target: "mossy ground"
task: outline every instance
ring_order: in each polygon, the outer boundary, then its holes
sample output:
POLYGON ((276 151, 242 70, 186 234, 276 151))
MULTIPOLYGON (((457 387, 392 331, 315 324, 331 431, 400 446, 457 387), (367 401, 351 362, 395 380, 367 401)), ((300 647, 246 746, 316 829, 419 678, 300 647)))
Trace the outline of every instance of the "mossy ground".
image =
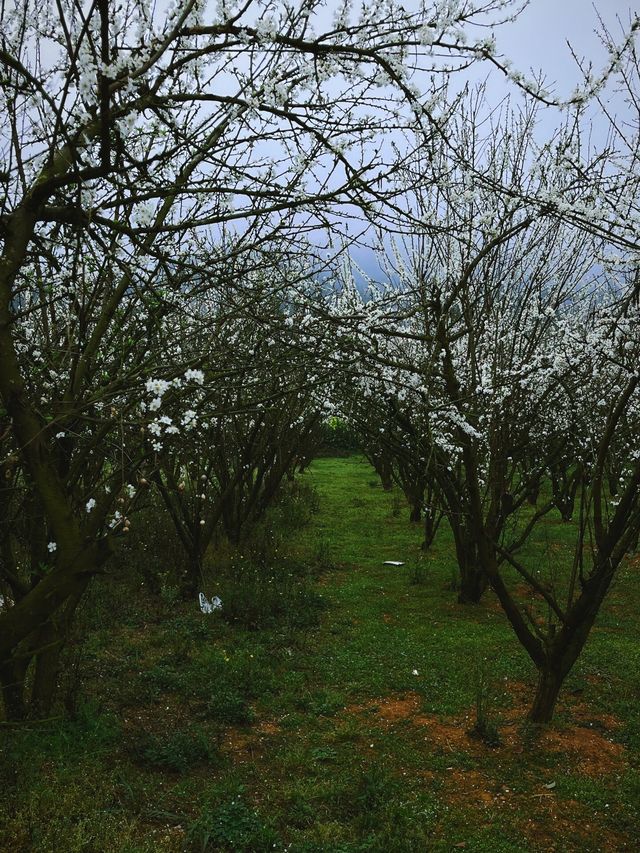
MULTIPOLYGON (((553 727, 540 734, 523 723, 535 684, 533 667, 520 648, 491 593, 477 606, 459 606, 450 585, 456 571, 450 534, 444 523, 430 552, 420 553, 421 530, 410 523, 398 494, 384 492, 367 463, 355 456, 316 460, 302 479, 317 488, 320 506, 309 522, 288 537, 273 561, 275 575, 253 579, 250 588, 267 606, 255 606, 255 618, 242 621, 242 597, 234 599, 237 622, 200 614, 195 604, 179 604, 170 590, 148 597, 107 579, 96 588, 84 610, 84 640, 77 650, 76 671, 81 700, 71 718, 18 728, 0 725, 0 850, 13 851, 249 851, 286 850, 298 853, 353 851, 593 851, 636 850, 640 831, 640 672, 638 561, 623 567, 583 655, 565 685, 553 727), (470 736, 479 695, 489 728, 499 736, 492 744, 470 736), (385 560, 404 560, 403 567, 383 566, 385 560)), ((550 515, 528 549, 528 559, 561 564, 569 551, 572 528, 550 515)), ((215 554, 209 591, 225 597, 224 582, 217 589, 215 554)))

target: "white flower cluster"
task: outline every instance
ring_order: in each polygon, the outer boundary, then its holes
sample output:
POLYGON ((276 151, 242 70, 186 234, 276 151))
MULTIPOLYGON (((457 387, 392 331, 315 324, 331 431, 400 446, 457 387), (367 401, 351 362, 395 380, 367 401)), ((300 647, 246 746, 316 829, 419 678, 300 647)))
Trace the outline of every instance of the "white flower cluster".
POLYGON ((157 378, 151 378, 146 381, 145 388, 146 393, 151 397, 150 401, 141 405, 142 411, 157 412, 163 405, 168 391, 172 390, 180 393, 179 397, 172 398, 170 407, 178 407, 171 417, 166 412, 150 421, 147 427, 148 431, 152 438, 151 445, 156 452, 160 452, 163 448, 163 438, 180 434, 182 429, 189 430, 194 429, 198 422, 198 413, 192 406, 180 414, 180 400, 187 398, 194 402, 200 401, 205 380, 205 374, 201 369, 190 368, 185 371, 183 376, 168 380, 157 378))

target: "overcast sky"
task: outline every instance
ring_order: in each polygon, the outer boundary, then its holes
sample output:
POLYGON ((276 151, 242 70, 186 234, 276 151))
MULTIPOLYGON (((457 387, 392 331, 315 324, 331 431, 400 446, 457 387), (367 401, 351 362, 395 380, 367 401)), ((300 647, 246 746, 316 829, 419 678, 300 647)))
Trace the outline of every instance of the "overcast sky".
POLYGON ((546 74, 548 84, 555 82, 557 95, 561 95, 571 91, 579 81, 579 75, 567 45, 569 40, 578 55, 593 59, 595 72, 600 71, 606 60, 606 55, 594 32, 598 24, 596 8, 614 36, 621 36, 622 30, 616 18, 622 21, 626 31, 629 27, 631 4, 628 0, 599 0, 595 4, 587 0, 531 0, 529 7, 525 9, 515 23, 498 28, 496 32, 498 44, 503 53, 512 59, 516 67, 525 72, 542 68, 546 74))
MULTIPOLYGON (((566 99, 583 80, 569 48, 568 41, 578 57, 593 62, 593 74, 598 77, 608 64, 608 56, 595 32, 599 27, 598 12, 617 43, 621 43, 630 26, 632 7, 628 0, 598 0, 595 4, 588 0, 532 0, 516 21, 497 27, 495 31, 498 49, 502 56, 511 60, 514 68, 524 73, 528 77, 542 69, 545 79, 545 87, 560 100, 566 99)), ((489 76, 486 97, 495 105, 508 93, 518 98, 518 90, 487 63, 478 63, 468 71, 468 80, 483 81, 489 76)), ((550 136, 564 117, 563 113, 555 108, 543 108, 539 115, 538 137, 540 142, 550 136)), ((374 279, 379 274, 376 261, 368 251, 355 249, 352 255, 374 279)), ((599 141, 597 108, 591 114, 593 125, 593 140, 599 141)), ((614 113, 625 107, 621 102, 613 105, 614 113)), ((480 32, 469 29, 469 37, 477 36, 480 32)), ((603 136, 608 126, 601 121, 603 136)))

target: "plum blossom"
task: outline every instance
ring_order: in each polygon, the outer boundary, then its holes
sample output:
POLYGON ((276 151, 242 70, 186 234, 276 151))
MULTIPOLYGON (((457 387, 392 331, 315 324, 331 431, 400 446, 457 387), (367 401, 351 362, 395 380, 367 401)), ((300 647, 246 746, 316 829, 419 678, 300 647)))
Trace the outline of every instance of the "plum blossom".
POLYGON ((169 382, 161 379, 149 379, 146 383, 146 390, 148 393, 156 395, 158 397, 162 397, 169 387, 169 382))
POLYGON ((204 375, 203 371, 196 369, 189 369, 185 372, 184 377, 185 381, 189 382, 191 381, 197 384, 202 385, 204 382, 204 375))

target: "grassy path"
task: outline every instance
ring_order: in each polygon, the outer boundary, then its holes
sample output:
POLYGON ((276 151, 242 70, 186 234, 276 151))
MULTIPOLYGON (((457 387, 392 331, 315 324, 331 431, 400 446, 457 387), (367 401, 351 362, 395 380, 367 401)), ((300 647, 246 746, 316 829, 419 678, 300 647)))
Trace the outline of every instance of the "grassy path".
MULTIPOLYGON (((328 757, 311 768, 304 761, 294 771, 315 780, 311 785, 353 786, 354 767, 381 796, 376 808, 380 819, 363 849, 450 850, 455 843, 478 851, 633 849, 639 814, 637 672, 630 674, 629 663, 638 662, 639 649, 635 611, 621 582, 584 657, 567 684, 553 732, 536 740, 520 727, 535 684, 531 665, 516 643, 491 593, 479 607, 459 607, 450 588, 454 567, 450 534, 444 528, 428 556, 419 552, 420 532, 407 523, 405 506, 397 515, 398 497, 384 493, 368 465, 356 458, 316 460, 309 474, 323 501, 311 530, 341 569, 328 578, 324 590, 330 602, 327 618, 306 656, 308 702, 286 720, 311 751, 328 757), (495 750, 467 736, 476 718, 476 701, 480 695, 490 724, 497 726, 503 743, 495 750), (405 567, 384 567, 386 559, 404 560, 405 567)), ((543 535, 561 543, 567 527, 553 520, 543 535)), ((332 844, 345 836, 342 825, 332 844)))
MULTIPOLYGON (((492 853, 636 850, 640 815, 640 653, 637 585, 632 565, 615 588, 582 661, 569 680, 553 728, 539 737, 521 726, 533 688, 533 673, 490 593, 478 607, 459 607, 450 586, 454 570, 450 535, 444 526, 428 555, 420 554, 420 530, 408 523, 406 508, 397 494, 383 492, 371 468, 360 458, 316 460, 302 479, 319 493, 319 510, 305 527, 288 535, 271 577, 245 575, 220 588, 227 615, 272 612, 283 611, 260 630, 200 615, 192 604, 179 605, 168 588, 160 601, 105 583, 87 606, 81 692, 89 698, 72 721, 26 732, 0 734, 0 851, 127 853, 202 851, 321 853, 400 853, 465 850, 492 853), (493 746, 468 735, 476 720, 477 700, 499 738, 493 746), (307 567, 321 563, 325 571, 310 585, 307 567), (405 561, 401 568, 382 565, 388 559, 405 561)), ((569 528, 551 519, 531 550, 542 560, 564 548, 569 528)), ((219 583, 220 558, 214 554, 212 584, 219 583)))

